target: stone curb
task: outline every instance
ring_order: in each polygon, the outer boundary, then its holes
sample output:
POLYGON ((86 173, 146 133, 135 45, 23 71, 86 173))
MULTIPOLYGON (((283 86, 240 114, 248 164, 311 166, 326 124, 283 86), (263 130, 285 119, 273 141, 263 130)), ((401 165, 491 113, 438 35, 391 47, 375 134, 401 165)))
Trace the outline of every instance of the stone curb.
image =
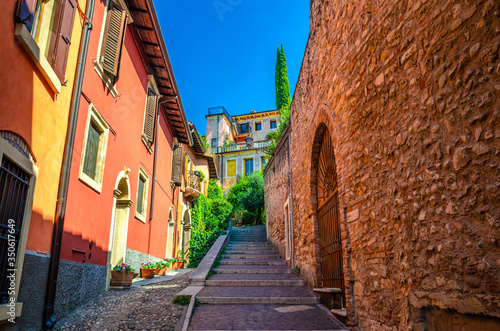
POLYGON ((231 237, 231 231, 230 229, 226 235, 221 235, 213 245, 198 266, 194 271, 189 279, 189 285, 200 286, 205 286, 205 281, 216 259, 218 258, 222 251, 229 241, 231 237))

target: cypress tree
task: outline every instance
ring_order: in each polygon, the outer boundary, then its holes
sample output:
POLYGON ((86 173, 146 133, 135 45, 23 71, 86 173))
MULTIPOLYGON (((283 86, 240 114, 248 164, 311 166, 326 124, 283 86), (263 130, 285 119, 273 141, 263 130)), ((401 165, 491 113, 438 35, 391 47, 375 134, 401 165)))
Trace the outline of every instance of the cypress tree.
POLYGON ((278 109, 284 109, 289 110, 290 104, 291 104, 289 88, 289 83, 287 75, 287 68, 286 59, 282 43, 281 45, 280 58, 280 81, 281 107, 278 109))
POLYGON ((277 49, 277 55, 275 73, 276 104, 277 110, 289 109, 291 101, 290 100, 289 83, 287 75, 287 67, 285 54, 284 52, 283 45, 281 45, 281 50, 279 46, 277 49))

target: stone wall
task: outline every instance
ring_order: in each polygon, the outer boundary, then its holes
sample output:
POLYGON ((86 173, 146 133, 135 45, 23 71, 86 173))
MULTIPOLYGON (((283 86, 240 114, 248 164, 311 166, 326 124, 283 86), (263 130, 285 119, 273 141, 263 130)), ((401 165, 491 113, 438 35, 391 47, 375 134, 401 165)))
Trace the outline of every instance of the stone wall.
POLYGON ((290 169, 289 164, 289 152, 288 135, 284 135, 284 138, 276 148, 274 155, 267 164, 264 173, 264 179, 265 187, 264 191, 265 203, 265 209, 267 232, 268 237, 273 246, 277 249, 282 257, 286 260, 285 220, 285 205, 288 201, 290 189, 290 185, 289 173, 290 169))
MULTIPOLYGON (((339 195, 343 256, 343 271, 346 289, 347 323, 362 330, 422 330, 430 324, 426 312, 433 309, 452 310, 465 318, 487 315, 497 324, 500 316, 500 254, 499 250, 500 230, 500 165, 500 66, 499 55, 500 33, 500 2, 494 0, 472 1, 358 1, 342 1, 312 0, 310 16, 311 31, 291 109, 291 136, 292 156, 294 232, 298 234, 294 240, 296 263, 304 273, 313 275, 313 286, 319 284, 321 275, 314 160, 319 150, 318 142, 326 128, 333 139, 339 195)), ((284 231, 273 233, 272 229, 281 227, 271 216, 273 207, 267 207, 270 235, 280 241, 284 231)), ((270 192, 271 187, 266 187, 266 197, 279 195, 270 192)))

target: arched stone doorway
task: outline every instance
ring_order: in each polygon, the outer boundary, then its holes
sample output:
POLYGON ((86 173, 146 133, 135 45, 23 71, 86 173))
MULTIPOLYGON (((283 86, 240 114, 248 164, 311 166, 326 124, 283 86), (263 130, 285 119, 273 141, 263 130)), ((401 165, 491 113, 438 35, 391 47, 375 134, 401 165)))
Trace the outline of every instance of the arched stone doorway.
POLYGON ((343 261, 339 206, 339 196, 336 165, 333 141, 329 131, 325 125, 321 124, 317 130, 313 147, 312 162, 313 194, 316 198, 315 204, 317 209, 317 215, 319 242, 317 243, 319 247, 320 269, 317 286, 324 288, 337 288, 342 290, 343 304, 345 307, 345 286, 343 268, 343 261))
POLYGON ((165 258, 170 258, 174 256, 175 255, 172 251, 173 247, 174 233, 174 225, 175 223, 173 217, 173 207, 171 207, 169 213, 168 224, 167 243, 166 254, 165 258))
POLYGON ((114 212, 113 233, 111 249, 110 263, 112 267, 125 262, 126 245, 128 225, 128 222, 130 207, 133 201, 129 199, 129 188, 128 171, 126 171, 121 173, 122 177, 120 178, 116 187, 114 190, 115 201, 114 212))
POLYGON ((184 254, 183 259, 188 260, 190 246, 191 230, 191 222, 189 210, 185 210, 183 214, 182 227, 183 225, 182 232, 182 242, 181 246, 184 254))

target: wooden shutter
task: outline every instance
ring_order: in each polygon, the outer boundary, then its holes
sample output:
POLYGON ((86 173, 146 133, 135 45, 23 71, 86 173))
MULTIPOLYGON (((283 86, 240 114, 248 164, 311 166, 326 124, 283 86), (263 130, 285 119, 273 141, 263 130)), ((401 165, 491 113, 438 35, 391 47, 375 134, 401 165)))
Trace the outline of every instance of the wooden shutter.
POLYGON ((181 185, 182 168, 183 154, 182 147, 178 146, 174 149, 173 153, 172 172, 171 180, 177 185, 181 185))
POLYGON ((93 123, 91 123, 88 130, 87 140, 86 147, 84 164, 83 168, 83 172, 91 178, 95 180, 96 168, 99 143, 99 136, 100 136, 99 132, 93 123))
POLYGON ((154 139, 155 119, 157 102, 157 98, 153 91, 149 88, 148 93, 146 111, 146 116, 144 128, 144 133, 148 140, 152 143, 153 143, 154 139))
POLYGON ((227 177, 232 177, 236 175, 236 160, 231 160, 227 161, 227 177))
POLYGON ((37 0, 18 0, 15 17, 17 22, 23 23, 30 32, 33 26, 34 16, 36 10, 36 6, 37 0))
POLYGON ((126 12, 119 7, 114 1, 110 0, 110 2, 107 14, 106 25, 103 37, 103 42, 100 55, 103 68, 105 70, 112 75, 116 77, 118 74, 120 56, 123 43, 126 19, 126 12))
POLYGON ((65 81, 65 75, 66 67, 71 40, 73 25, 77 6, 74 0, 58 0, 56 5, 57 7, 55 13, 54 32, 55 32, 51 38, 50 46, 48 54, 48 59, 59 79, 63 82, 65 81))

